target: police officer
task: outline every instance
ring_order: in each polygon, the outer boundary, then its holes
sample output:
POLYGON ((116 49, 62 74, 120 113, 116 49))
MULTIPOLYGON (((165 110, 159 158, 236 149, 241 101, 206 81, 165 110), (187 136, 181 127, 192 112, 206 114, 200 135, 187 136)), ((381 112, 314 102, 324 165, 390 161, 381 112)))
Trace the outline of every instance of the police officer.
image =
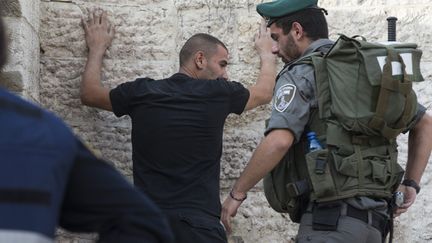
MULTIPOLYGON (((172 233, 165 218, 157 207, 144 195, 132 187, 112 166, 96 158, 72 133, 63 122, 52 114, 0 88, 0 232, 0 243, 46 243, 53 242, 57 225, 73 232, 99 232, 98 242, 126 242, 130 243, 153 242, 173 242, 172 233)), ((0 69, 6 62, 6 38, 1 17, 0 20, 0 69)))
MULTIPOLYGON (((289 151, 291 147, 298 143, 306 131, 306 127, 311 122, 312 111, 317 109, 318 105, 316 94, 314 70, 312 65, 304 64, 291 65, 298 59, 316 51, 327 52, 333 43, 328 38, 328 29, 323 9, 317 7, 317 0, 278 0, 271 2, 259 4, 257 8, 258 13, 267 19, 271 34, 274 40, 273 53, 277 54, 286 64, 278 76, 274 96, 274 106, 264 137, 229 195, 223 203, 222 220, 228 230, 231 230, 230 217, 234 217, 238 208, 246 198, 246 193, 260 180, 276 166, 289 151)), ((295 242, 348 242, 377 243, 382 242, 385 235, 385 223, 381 217, 372 217, 367 215, 379 215, 388 216, 387 204, 385 200, 373 199, 365 196, 348 198, 342 201, 341 211, 335 213, 342 216, 335 219, 335 228, 331 229, 317 227, 316 221, 326 221, 329 211, 318 216, 312 214, 312 207, 319 206, 314 204, 302 205, 308 209, 302 212, 299 231, 295 242), (347 208, 352 208, 351 213, 347 213, 347 208)), ((425 108, 420 106, 414 124, 409 133, 409 152, 404 183, 398 188, 405 193, 404 203, 395 214, 405 212, 414 201, 419 188, 418 184, 428 161, 432 145, 430 138, 432 134, 432 118, 425 113, 425 108)))

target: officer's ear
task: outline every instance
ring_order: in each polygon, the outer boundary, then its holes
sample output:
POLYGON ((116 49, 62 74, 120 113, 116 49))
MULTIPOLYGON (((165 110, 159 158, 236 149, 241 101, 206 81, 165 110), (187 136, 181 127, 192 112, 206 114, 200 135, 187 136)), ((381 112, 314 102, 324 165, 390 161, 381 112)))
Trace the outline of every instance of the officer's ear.
POLYGON ((197 51, 194 56, 194 62, 198 70, 202 70, 206 68, 207 64, 207 60, 205 56, 203 51, 197 51))
POLYGON ((303 27, 300 23, 296 22, 293 22, 292 24, 291 33, 292 33, 294 38, 297 40, 302 39, 300 38, 304 37, 305 33, 303 27))

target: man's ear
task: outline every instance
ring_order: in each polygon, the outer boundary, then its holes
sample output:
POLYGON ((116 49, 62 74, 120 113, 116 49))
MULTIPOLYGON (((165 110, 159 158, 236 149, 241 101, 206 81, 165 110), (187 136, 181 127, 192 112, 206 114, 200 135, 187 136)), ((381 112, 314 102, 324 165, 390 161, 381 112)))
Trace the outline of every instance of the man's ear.
POLYGON ((292 34, 293 32, 293 37, 297 40, 302 39, 300 38, 304 37, 304 35, 305 33, 303 28, 301 24, 297 22, 293 22, 291 30, 292 34))
POLYGON ((201 70, 205 68, 207 64, 207 61, 203 51, 198 51, 197 53, 196 51, 194 58, 194 62, 198 70, 201 70))

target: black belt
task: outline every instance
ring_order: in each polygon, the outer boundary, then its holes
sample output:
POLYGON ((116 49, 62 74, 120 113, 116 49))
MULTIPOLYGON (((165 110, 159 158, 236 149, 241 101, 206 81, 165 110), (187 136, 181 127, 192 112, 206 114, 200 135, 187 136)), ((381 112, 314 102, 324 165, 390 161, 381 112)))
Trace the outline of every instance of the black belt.
POLYGON ((384 240, 388 232, 389 220, 385 216, 371 210, 366 210, 358 209, 354 207, 349 204, 335 201, 335 202, 314 204, 309 207, 307 211, 313 215, 312 221, 314 230, 324 230, 326 231, 337 230, 338 220, 340 216, 345 216, 358 219, 369 225, 369 211, 371 216, 371 226, 377 229, 382 235, 384 240), (343 211, 343 204, 347 205, 346 206, 346 214, 344 215, 340 213, 343 211))
MULTIPOLYGON (((371 225, 375 228, 380 231, 383 236, 384 239, 386 237, 387 231, 388 221, 386 217, 377 213, 378 212, 371 211, 371 215, 372 219, 371 225)), ((369 224, 369 220, 368 213, 369 215, 369 210, 361 210, 354 207, 348 204, 347 205, 347 209, 346 216, 358 219, 366 223, 367 224, 369 224)))

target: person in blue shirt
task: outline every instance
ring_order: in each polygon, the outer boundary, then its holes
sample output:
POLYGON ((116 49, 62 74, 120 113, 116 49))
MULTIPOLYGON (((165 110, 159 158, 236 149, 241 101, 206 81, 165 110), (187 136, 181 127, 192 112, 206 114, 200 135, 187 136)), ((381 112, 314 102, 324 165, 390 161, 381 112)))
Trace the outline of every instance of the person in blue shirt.
MULTIPOLYGON (((54 242, 55 233, 57 226, 73 232, 99 232, 98 242, 126 243, 159 242, 173 242, 172 234, 167 221, 153 202, 127 182, 118 171, 107 163, 95 157, 58 117, 47 111, 36 106, 5 90, 0 87, 0 236, 0 243, 43 243, 54 242)), ((0 17, 0 70, 7 61, 5 28, 0 17)))

